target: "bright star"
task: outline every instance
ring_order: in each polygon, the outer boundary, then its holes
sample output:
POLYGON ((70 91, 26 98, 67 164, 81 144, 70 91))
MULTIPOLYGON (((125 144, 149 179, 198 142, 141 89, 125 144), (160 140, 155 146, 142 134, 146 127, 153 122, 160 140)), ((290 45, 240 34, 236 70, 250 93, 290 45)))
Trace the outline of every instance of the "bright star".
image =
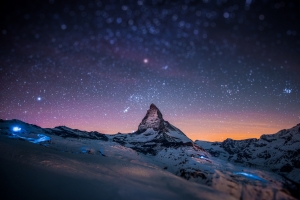
POLYGON ((148 59, 146 57, 143 62, 146 63, 148 63, 148 59))
POLYGON ((40 101, 41 101, 42 98, 41 97, 37 97, 37 100, 40 101))
POLYGON ((128 111, 130 107, 126 108, 123 112, 125 113, 128 112, 128 111))

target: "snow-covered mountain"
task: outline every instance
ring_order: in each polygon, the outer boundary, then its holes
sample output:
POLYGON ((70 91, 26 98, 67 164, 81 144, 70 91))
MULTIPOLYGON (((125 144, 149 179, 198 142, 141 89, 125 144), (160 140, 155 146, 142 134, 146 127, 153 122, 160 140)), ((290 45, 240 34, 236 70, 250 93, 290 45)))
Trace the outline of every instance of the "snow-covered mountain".
MULTIPOLYGON (((297 193, 299 180, 299 125, 291 129, 282 131, 273 135, 265 135, 258 139, 251 139, 240 141, 236 141, 228 139, 223 142, 217 142, 213 143, 200 141, 193 142, 183 132, 163 119, 163 115, 155 105, 151 104, 145 116, 134 133, 109 135, 96 132, 88 132, 61 126, 53 128, 43 128, 17 120, 0 120, 0 160, 29 165, 42 166, 43 170, 47 169, 51 170, 55 169, 64 173, 69 173, 78 178, 77 172, 84 174, 90 174, 103 184, 118 185, 116 188, 123 188, 123 184, 119 185, 114 180, 120 176, 124 177, 123 182, 129 183, 134 178, 140 184, 139 189, 147 194, 149 183, 157 193, 165 190, 168 194, 172 193, 174 188, 168 180, 175 180, 174 176, 188 180, 180 186, 182 191, 176 191, 175 199, 182 199, 186 195, 191 199, 217 199, 221 198, 226 199, 294 199, 293 195, 299 198, 297 193), (112 170, 113 179, 98 175, 106 172, 108 168, 112 170), (84 163, 87 158, 79 155, 90 154, 92 161, 88 165, 84 163), (16 139, 27 141, 35 144, 25 145, 19 144, 16 139), (159 176, 160 183, 153 184, 152 179, 159 176), (26 146, 27 155, 21 152, 22 146, 26 146), (41 148, 37 151, 31 150, 37 148, 36 144, 40 144, 41 148), (8 154, 5 146, 9 147, 12 152, 8 154), (128 165, 125 163, 130 163, 130 169, 123 169, 128 165), (277 173, 283 173, 290 181, 277 173), (96 163, 101 162, 101 167, 96 163), (126 171, 120 174, 120 170, 126 171), (156 170, 155 174, 152 169, 156 170)), ((109 198, 129 199, 135 196, 124 196, 117 194, 109 198)), ((161 197, 154 194, 153 198, 169 199, 168 195, 160 193, 161 197)), ((136 196, 136 190, 130 190, 136 196)))
POLYGON ((10 120, 4 120, 0 119, 0 128, 1 134, 6 135, 10 135, 13 137, 15 137, 26 140, 25 138, 29 138, 31 137, 36 138, 38 134, 44 134, 55 135, 59 136, 63 138, 81 138, 92 139, 108 141, 108 137, 104 134, 100 133, 96 131, 89 132, 76 129, 72 129, 68 127, 64 126, 58 126, 54 128, 42 128, 38 126, 26 123, 16 119, 10 120))
POLYGON ((100 133, 96 131, 89 132, 85 131, 81 131, 77 129, 72 129, 65 126, 57 126, 57 127, 50 129, 46 129, 46 131, 48 134, 52 134, 63 137, 64 138, 83 138, 101 140, 108 141, 108 137, 104 134, 100 133))
POLYGON ((258 139, 235 140, 227 139, 222 142, 215 142, 195 141, 197 145, 201 146, 213 156, 230 162, 244 166, 262 168, 279 173, 296 182, 300 185, 300 123, 294 127, 282 130, 275 134, 263 135, 258 139))
POLYGON ((117 142, 123 145, 134 149, 139 152, 146 154, 148 153, 154 155, 164 148, 174 147, 190 146, 199 149, 201 148, 194 146, 193 141, 186 136, 183 132, 163 119, 163 116, 159 109, 153 104, 151 104, 150 107, 142 121, 139 125, 137 131, 132 133, 126 134, 116 134, 111 137, 113 141, 117 142))

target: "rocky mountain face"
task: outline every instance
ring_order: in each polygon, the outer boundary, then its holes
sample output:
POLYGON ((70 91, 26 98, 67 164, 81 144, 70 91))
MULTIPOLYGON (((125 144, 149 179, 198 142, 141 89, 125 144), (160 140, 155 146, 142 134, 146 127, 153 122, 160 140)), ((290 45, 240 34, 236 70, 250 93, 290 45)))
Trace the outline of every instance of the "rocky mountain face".
POLYGON ((200 146, 201 146, 213 156, 230 162, 244 166, 253 167, 257 167, 267 169, 281 174, 285 176, 290 179, 295 180, 299 185, 300 181, 300 123, 298 125, 292 128, 282 130, 275 134, 263 135, 258 139, 254 139, 238 140, 227 139, 222 142, 214 142, 196 141, 195 143, 200 146))
POLYGON ((133 133, 125 134, 117 134, 112 136, 112 140, 128 147, 132 148, 137 151, 145 154, 150 153, 148 154, 156 155, 162 148, 173 147, 190 146, 196 149, 202 149, 194 144, 183 132, 163 119, 163 116, 159 109, 153 104, 151 104, 150 107, 142 121, 139 125, 137 131, 133 133))
POLYGON ((153 104, 152 105, 151 103, 150 108, 147 112, 141 123, 140 123, 138 127, 138 131, 137 132, 141 133, 146 131, 147 129, 151 128, 155 131, 163 130, 164 128, 164 120, 162 115, 159 109, 153 104))

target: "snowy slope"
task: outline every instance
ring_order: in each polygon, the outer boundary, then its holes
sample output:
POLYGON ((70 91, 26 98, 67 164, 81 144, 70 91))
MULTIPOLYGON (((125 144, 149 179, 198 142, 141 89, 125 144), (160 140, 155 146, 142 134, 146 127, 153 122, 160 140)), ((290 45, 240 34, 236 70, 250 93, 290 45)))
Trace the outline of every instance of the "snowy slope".
POLYGON ((123 147, 117 144, 112 144, 99 140, 64 138, 56 136, 52 136, 52 144, 48 147, 18 140, 14 140, 0 136, 0 166, 1 188, 0 199, 76 199, 165 199, 218 199, 222 198, 227 199, 234 199, 229 195, 217 191, 207 186, 193 183, 172 174, 149 163, 149 161, 139 157, 133 150, 123 147), (97 148, 102 147, 107 156, 102 156, 97 152, 94 154, 88 154, 71 152, 74 150, 80 151, 81 145, 86 145, 91 148, 97 148))
POLYGON ((275 134, 263 135, 258 139, 237 140, 227 139, 222 142, 214 142, 196 141, 195 143, 200 146, 201 146, 213 156, 221 159, 241 165, 245 166, 265 168, 272 171, 275 171, 300 184, 300 123, 298 125, 292 128, 282 130, 275 134))
MULTIPOLYGON (((189 196, 189 199, 233 199, 294 199, 293 194, 299 199, 299 194, 294 193, 297 189, 297 185, 275 173, 256 168, 253 164, 243 163, 244 159, 249 161, 249 152, 254 151, 250 147, 262 148, 268 145, 273 144, 268 150, 272 147, 276 150, 276 144, 280 144, 282 149, 287 148, 291 151, 298 148, 294 146, 297 139, 292 136, 300 129, 296 127, 289 131, 281 132, 276 135, 263 136, 260 140, 252 139, 241 141, 227 140, 222 143, 213 143, 197 141, 195 144, 178 129, 163 119, 161 112, 155 105, 151 105, 146 115, 140 124, 137 131, 131 134, 123 134, 107 135, 96 132, 86 132, 62 126, 53 128, 42 128, 16 120, 0 120, 0 159, 13 169, 12 162, 29 169, 37 167, 43 170, 41 173, 51 174, 55 172, 73 177, 96 188, 94 183, 87 180, 91 178, 103 185, 107 185, 120 192, 115 193, 104 188, 100 189, 110 199, 120 198, 124 199, 140 197, 152 199, 185 199, 189 196), (44 136, 48 139, 40 140, 38 135, 44 136), (148 192, 150 184, 153 194, 148 192), (286 148, 281 144, 285 140, 286 148), (132 189, 137 187, 139 192, 132 189), (129 185, 124 187, 123 183, 129 185)), ((25 185, 27 180, 20 180, 16 177, 17 181, 23 181, 25 185)), ((78 183, 70 181, 70 185, 78 183)), ((284 163, 288 158, 279 162, 284 163)), ((298 181, 291 176, 291 180, 298 181)), ((266 151, 261 148, 260 152, 266 151)), ((10 171, 5 168, 6 173, 10 171)))
MULTIPOLYGON (((6 163, 1 171, 5 181, 12 181, 11 176, 15 178, 18 183, 19 187, 32 188, 41 188, 40 184, 46 189, 42 180, 36 178, 36 184, 29 176, 27 181, 19 178, 33 172, 42 174, 32 175, 35 176, 43 175, 48 180, 52 176, 56 177, 51 186, 59 185, 60 179, 70 187, 76 186, 76 190, 86 192, 90 190, 80 188, 79 183, 73 180, 78 180, 97 191, 103 192, 104 198, 115 199, 134 199, 138 196, 147 199, 167 199, 171 198, 176 199, 219 199, 294 199, 284 188, 289 183, 281 177, 272 173, 235 166, 210 156, 207 152, 196 145, 190 146, 183 145, 164 147, 154 155, 148 153, 144 154, 139 151, 135 151, 133 147, 127 147, 114 142, 109 139, 108 141, 99 139, 85 137, 63 137, 50 133, 52 129, 45 129, 19 121, 0 121, 1 132, 0 139, 0 155, 1 163, 6 163), (44 134, 51 139, 34 144, 27 142, 9 138, 12 134, 22 134, 25 139, 28 134, 44 134), (12 130, 14 126, 22 127, 19 133, 12 130), (9 171, 16 168, 12 163, 18 165, 23 170, 9 171), (97 189, 99 184, 103 186, 97 189), (112 186, 113 190, 107 189, 112 186), (180 177, 185 179, 178 179, 180 177)), ((73 195, 60 190, 59 194, 71 198, 82 197, 81 193, 73 195)), ((42 191, 46 194, 52 196, 50 191, 42 191)), ((78 133, 78 131, 67 128, 66 130, 78 133)), ((31 193, 27 193, 20 197, 28 197, 31 193)), ((36 199, 42 198, 35 194, 36 199)), ((11 185, 12 189, 18 186, 11 185)), ((63 189, 70 192, 68 188, 63 189)), ((99 195, 99 192, 94 192, 95 194, 99 195)))

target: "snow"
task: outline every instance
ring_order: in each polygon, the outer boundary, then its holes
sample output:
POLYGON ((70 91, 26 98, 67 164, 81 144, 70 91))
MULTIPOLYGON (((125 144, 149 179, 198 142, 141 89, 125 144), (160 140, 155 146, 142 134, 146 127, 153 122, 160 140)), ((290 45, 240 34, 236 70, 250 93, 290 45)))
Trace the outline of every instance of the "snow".
POLYGON ((37 134, 38 139, 37 137, 37 139, 33 139, 32 141, 29 141, 33 143, 38 143, 50 141, 52 139, 50 137, 43 134, 37 134))
POLYGON ((28 141, 32 143, 38 144, 43 142, 47 142, 51 140, 51 138, 50 137, 43 134, 29 134, 31 133, 27 134, 26 132, 24 133, 20 133, 21 129, 22 128, 18 128, 14 127, 13 129, 14 133, 11 133, 11 138, 17 138, 22 139, 28 141), (31 136, 33 137, 30 137, 31 136))
POLYGON ((192 142, 192 140, 191 140, 186 136, 179 130, 175 127, 171 125, 174 130, 175 128, 174 132, 173 130, 168 130, 168 132, 166 132, 166 134, 176 139, 177 139, 178 143, 180 141, 184 143, 192 142))
POLYGON ((257 180, 262 181, 266 181, 260 177, 256 175, 244 172, 235 172, 232 174, 240 175, 244 176, 248 178, 257 180))
POLYGON ((300 181, 300 175, 299 171, 300 165, 299 161, 300 157, 299 151, 300 143, 300 123, 298 125, 289 129, 282 130, 277 133, 273 134, 263 135, 258 139, 236 140, 228 139, 222 142, 213 142, 198 141, 194 142, 198 145, 201 146, 215 157, 222 159, 226 161, 232 162, 238 165, 251 167, 252 166, 256 166, 256 168, 264 169, 265 170, 274 171, 290 179, 296 181, 299 185, 300 181))
POLYGON ((153 128, 148 128, 146 131, 140 134, 131 134, 130 137, 126 137, 132 142, 145 142, 152 141, 157 135, 157 131, 154 131, 153 128))
MULTIPOLYGON (((0 126, 0 158, 1 166, 0 175, 3 181, 7 183, 4 189, 6 197, 10 195, 10 191, 21 190, 26 192, 20 193, 14 193, 15 197, 19 199, 29 198, 32 194, 26 191, 32 188, 39 188, 38 193, 33 195, 33 199, 40 199, 41 195, 54 198, 79 199, 85 198, 92 199, 100 198, 109 199, 201 199, 294 199, 285 188, 293 184, 278 174, 266 170, 232 162, 228 162, 229 156, 234 155, 231 159, 238 159, 236 152, 254 148, 256 152, 263 152, 263 147, 256 147, 255 145, 267 144, 271 143, 264 140, 250 140, 242 141, 226 140, 226 143, 211 143, 197 140, 196 144, 211 151, 222 151, 219 158, 193 145, 180 145, 186 136, 178 129, 170 124, 166 126, 165 134, 170 133, 170 139, 174 140, 178 139, 176 145, 165 146, 158 141, 152 142, 156 137, 164 135, 150 128, 141 133, 109 135, 107 139, 95 138, 91 133, 72 129, 65 127, 57 127, 53 129, 45 129, 19 121, 1 121, 0 126), (135 148, 147 148, 153 145, 157 154, 153 155, 137 151, 135 148), (16 133, 11 129, 15 126, 21 127, 22 131, 16 133), (232 146, 230 150, 234 154, 230 154, 224 150, 226 145, 232 146), (74 137, 60 137, 61 133, 65 134, 72 133, 74 137), (34 141, 39 145, 30 144, 34 141)), ((296 182, 299 173, 299 169, 294 169, 286 176, 296 182)), ((274 136, 267 136, 266 140, 290 136, 286 131, 274 136)), ((277 149, 266 149, 274 156, 278 159, 277 149)), ((272 144, 280 148, 284 147, 274 140, 272 144)), ((298 142, 292 139, 288 141, 298 142)), ((289 162, 287 160, 279 162, 289 162)))
POLYGON ((53 146, 45 147, 16 140, 11 140, 1 137, 0 142, 0 160, 1 164, 0 169, 1 181, 7 184, 2 184, 2 189, 1 196, 5 199, 95 199, 183 199, 217 199, 221 198, 228 199, 234 199, 229 195, 214 190, 208 186, 196 184, 176 176, 154 165, 146 158, 141 157, 132 150, 121 146, 117 144, 96 141, 84 140, 63 139, 57 136, 53 136, 53 146), (70 151, 79 147, 82 143, 86 143, 91 148, 100 144, 106 149, 107 157, 101 157, 90 154, 81 154, 71 153, 70 151))

